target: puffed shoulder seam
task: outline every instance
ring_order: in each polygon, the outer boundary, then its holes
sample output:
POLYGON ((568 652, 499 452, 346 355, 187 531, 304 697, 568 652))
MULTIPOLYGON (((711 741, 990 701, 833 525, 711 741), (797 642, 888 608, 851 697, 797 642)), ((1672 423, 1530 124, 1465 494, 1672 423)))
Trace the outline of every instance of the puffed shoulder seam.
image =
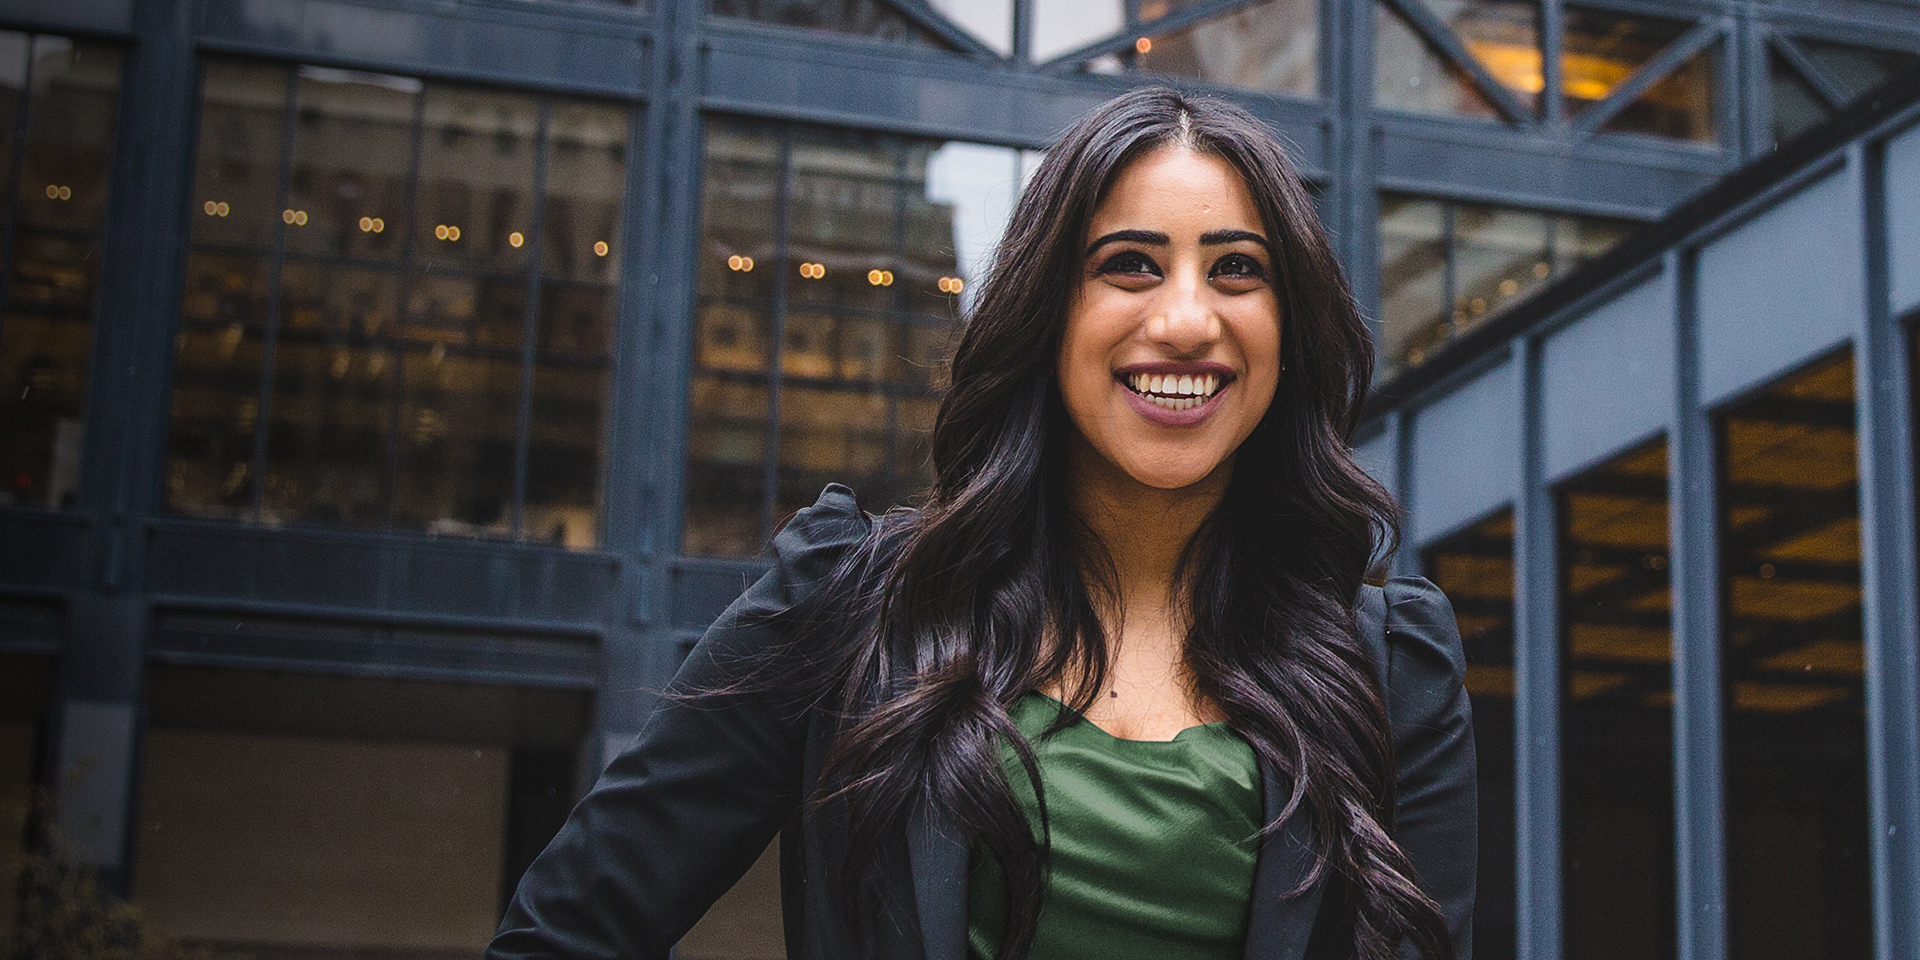
POLYGON ((1423 576, 1406 576, 1391 578, 1385 586, 1387 643, 1390 653, 1411 656, 1443 669, 1457 679, 1465 680, 1465 655, 1451 604, 1437 586, 1423 576))
POLYGON ((860 509, 853 491, 840 483, 830 483, 824 488, 814 504, 797 512, 773 540, 774 565, 788 603, 797 602, 815 586, 828 577, 847 551, 862 541, 872 530, 872 519, 860 509))

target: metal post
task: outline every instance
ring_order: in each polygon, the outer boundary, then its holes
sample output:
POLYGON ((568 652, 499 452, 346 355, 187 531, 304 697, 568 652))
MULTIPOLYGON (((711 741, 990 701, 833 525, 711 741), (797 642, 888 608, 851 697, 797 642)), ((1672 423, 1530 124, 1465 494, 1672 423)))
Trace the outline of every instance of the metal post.
POLYGON ((1541 341, 1523 337, 1512 352, 1521 410, 1520 475, 1514 514, 1515 581, 1514 600, 1515 722, 1517 953, 1529 960, 1559 960, 1562 952, 1561 839, 1559 722, 1560 682, 1558 524, 1556 505, 1546 481, 1543 454, 1544 423, 1540 399, 1541 341))
POLYGON ((1721 582, 1718 547, 1717 449, 1709 413, 1701 408, 1696 266, 1691 252, 1669 252, 1664 263, 1676 310, 1675 394, 1671 413, 1668 492, 1672 543, 1671 560, 1676 846, 1676 918, 1679 960, 1723 960, 1727 943, 1723 805, 1721 684, 1719 656, 1721 582))
POLYGON ((1858 441, 1866 702, 1873 892, 1874 957, 1878 960, 1920 960, 1920 833, 1920 645, 1920 616, 1916 612, 1916 570, 1915 449, 1911 416, 1913 396, 1905 339, 1890 315, 1891 294, 1884 147, 1857 142, 1848 148, 1849 168, 1864 212, 1866 289, 1861 328, 1855 332, 1856 418, 1858 441))

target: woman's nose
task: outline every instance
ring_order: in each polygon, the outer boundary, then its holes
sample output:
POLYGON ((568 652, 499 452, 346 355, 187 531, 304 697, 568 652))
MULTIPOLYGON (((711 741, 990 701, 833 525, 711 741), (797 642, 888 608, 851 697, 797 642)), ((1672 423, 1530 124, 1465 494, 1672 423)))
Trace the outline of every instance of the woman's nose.
POLYGON ((1208 346, 1219 337, 1221 328, 1220 319, 1209 300, 1204 281, 1181 278, 1162 286, 1165 295, 1154 314, 1149 318, 1145 331, 1149 339, 1166 346, 1181 354, 1196 353, 1208 346))

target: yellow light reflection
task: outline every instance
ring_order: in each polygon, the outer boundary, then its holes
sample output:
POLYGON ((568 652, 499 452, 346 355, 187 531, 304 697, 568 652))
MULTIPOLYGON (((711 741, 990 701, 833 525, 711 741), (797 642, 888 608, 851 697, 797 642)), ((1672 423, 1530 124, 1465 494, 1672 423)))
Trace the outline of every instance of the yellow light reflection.
POLYGON ((605 257, 609 254, 610 250, 609 244, 604 241, 596 241, 593 246, 594 253, 600 257, 605 257))
POLYGON ((1152 50, 1153 43, 1151 38, 1143 36, 1137 39, 1134 45, 1138 54, 1147 54, 1152 50))
POLYGON ((525 241, 524 235, 518 231, 513 231, 508 236, 508 242, 510 246, 516 249, 522 247, 525 241))

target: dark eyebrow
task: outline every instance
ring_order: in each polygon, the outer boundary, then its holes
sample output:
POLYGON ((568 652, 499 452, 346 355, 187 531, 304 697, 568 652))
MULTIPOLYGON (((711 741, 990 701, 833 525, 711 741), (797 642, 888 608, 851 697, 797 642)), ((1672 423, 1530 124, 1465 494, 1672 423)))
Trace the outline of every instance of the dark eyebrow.
POLYGON ((1156 246, 1166 246, 1170 244, 1170 237, 1162 232, 1132 229, 1124 229, 1109 233, 1093 241, 1087 249, 1085 256, 1090 258, 1104 245, 1116 242, 1133 242, 1156 246))
POLYGON ((1243 241, 1256 243, 1263 247, 1267 246, 1267 240, 1258 234, 1250 231, 1238 229, 1221 229, 1203 233, 1199 239, 1202 246, 1223 245, 1243 241))

